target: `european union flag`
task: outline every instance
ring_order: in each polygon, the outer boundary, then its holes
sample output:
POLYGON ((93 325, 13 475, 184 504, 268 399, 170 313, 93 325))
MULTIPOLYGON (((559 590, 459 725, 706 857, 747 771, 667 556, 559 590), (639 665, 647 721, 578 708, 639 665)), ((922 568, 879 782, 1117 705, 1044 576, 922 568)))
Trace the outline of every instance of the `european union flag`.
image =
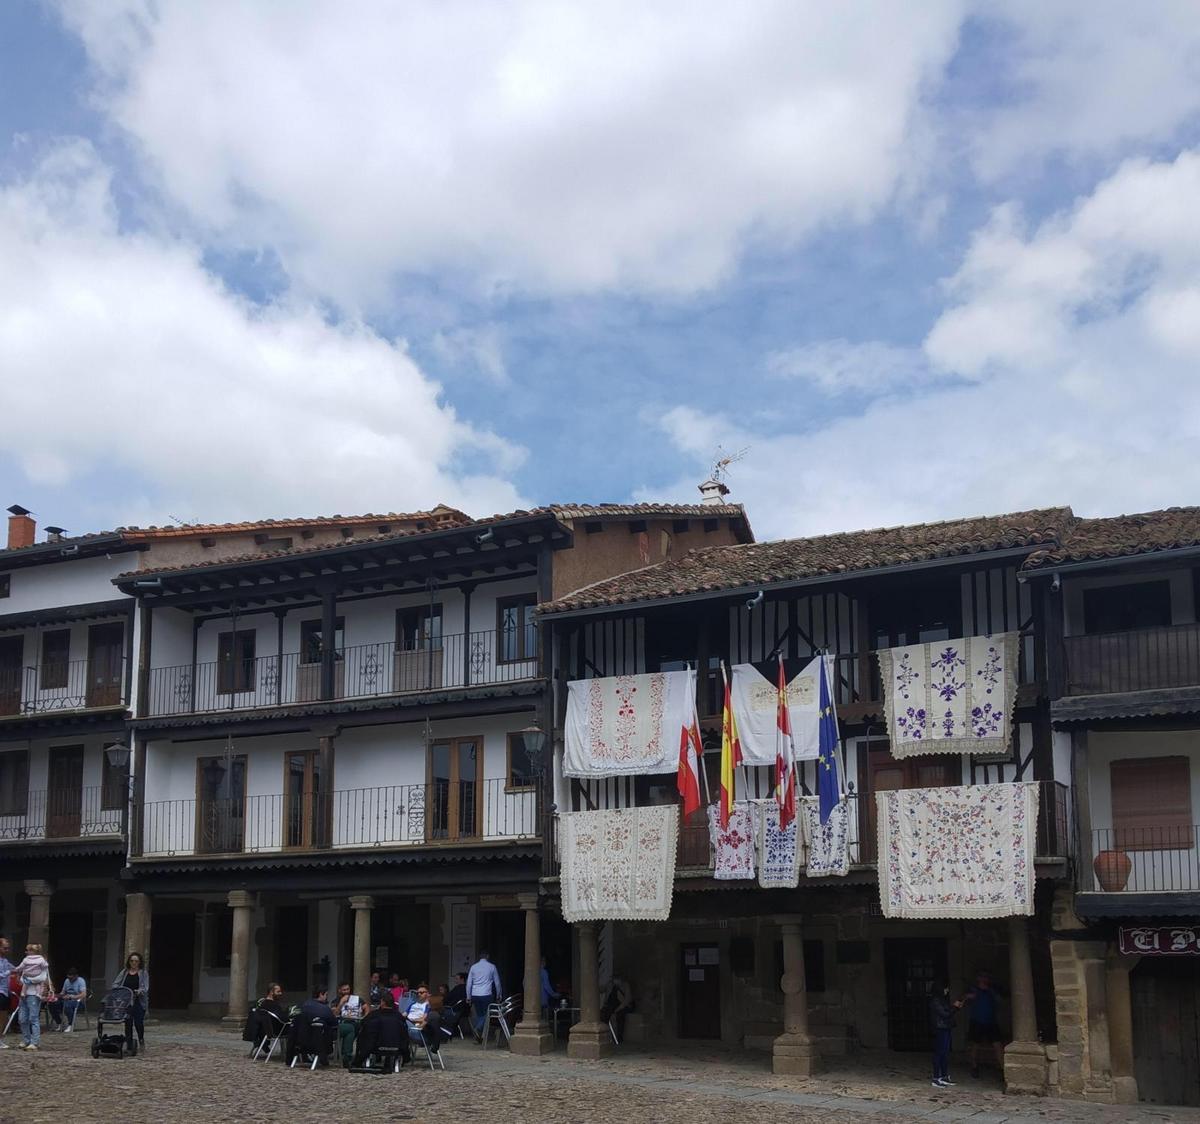
POLYGON ((837 721, 832 702, 827 675, 826 659, 823 655, 820 660, 819 681, 819 738, 818 781, 819 813, 820 824, 824 825, 841 798, 841 788, 839 779, 837 747, 839 739, 837 721))

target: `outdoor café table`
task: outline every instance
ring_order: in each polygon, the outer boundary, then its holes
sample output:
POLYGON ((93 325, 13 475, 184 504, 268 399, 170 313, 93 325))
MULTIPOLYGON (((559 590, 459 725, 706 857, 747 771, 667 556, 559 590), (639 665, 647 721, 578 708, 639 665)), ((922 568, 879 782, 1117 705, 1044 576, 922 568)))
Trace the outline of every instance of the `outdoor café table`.
POLYGON ((573 1015, 578 1016, 581 1014, 581 1007, 556 1007, 551 1009, 553 1024, 555 1042, 559 1037, 559 1022, 562 1015, 568 1018, 568 1027, 578 1020, 577 1018, 573 1020, 569 1017, 573 1015))

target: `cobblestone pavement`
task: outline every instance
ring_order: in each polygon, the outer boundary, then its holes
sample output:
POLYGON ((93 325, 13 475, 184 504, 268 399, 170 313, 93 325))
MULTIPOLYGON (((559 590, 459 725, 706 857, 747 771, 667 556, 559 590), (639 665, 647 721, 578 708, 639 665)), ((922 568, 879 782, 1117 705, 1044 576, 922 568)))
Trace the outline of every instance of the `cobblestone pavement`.
POLYGON ((240 1038, 199 1022, 171 1022, 148 1027, 149 1052, 131 1060, 90 1058, 91 1032, 45 1035, 40 1052, 0 1051, 0 1121, 138 1122, 287 1120, 291 1123, 388 1120, 445 1121, 448 1111, 532 1124, 624 1124, 632 1120, 722 1124, 764 1114, 798 1124, 969 1120, 974 1124, 1115 1124, 1172 1121, 1200 1124, 1200 1110, 1151 1107, 1105 1107, 1053 1099, 1005 1097, 991 1082, 969 1080, 952 1090, 931 1090, 920 1061, 888 1055, 834 1061, 827 1073, 807 1082, 773 1076, 766 1055, 699 1048, 673 1053, 632 1051, 599 1063, 570 1062, 563 1050, 544 1058, 524 1058, 458 1041, 446 1047, 447 1071, 432 1073, 421 1063, 390 1077, 352 1075, 335 1068, 315 1072, 250 1062, 240 1038))

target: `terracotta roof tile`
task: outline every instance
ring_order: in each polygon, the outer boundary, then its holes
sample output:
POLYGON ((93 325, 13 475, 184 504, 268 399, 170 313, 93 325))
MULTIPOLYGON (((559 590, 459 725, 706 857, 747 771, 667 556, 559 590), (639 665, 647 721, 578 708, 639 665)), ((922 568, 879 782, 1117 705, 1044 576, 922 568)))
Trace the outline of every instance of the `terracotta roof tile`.
POLYGON ((935 559, 1052 543, 1076 522, 1069 506, 998 515, 842 533, 816 537, 695 549, 680 557, 593 584, 540 607, 547 613, 659 599, 725 589, 739 589, 929 561, 935 559))
POLYGON ((193 537, 200 534, 239 533, 303 528, 307 527, 352 526, 434 520, 439 526, 471 523, 471 518, 462 511, 440 504, 431 510, 405 513, 371 513, 348 516, 338 514, 305 518, 301 517, 211 524, 180 524, 167 526, 123 527, 118 530, 131 540, 177 537, 193 537))
POLYGON ((1200 545, 1200 507, 1173 507, 1166 509, 1136 514, 1091 519, 1079 519, 1059 542, 1048 548, 1034 552, 1022 568, 1030 570, 1072 563, 1140 555, 1200 545))

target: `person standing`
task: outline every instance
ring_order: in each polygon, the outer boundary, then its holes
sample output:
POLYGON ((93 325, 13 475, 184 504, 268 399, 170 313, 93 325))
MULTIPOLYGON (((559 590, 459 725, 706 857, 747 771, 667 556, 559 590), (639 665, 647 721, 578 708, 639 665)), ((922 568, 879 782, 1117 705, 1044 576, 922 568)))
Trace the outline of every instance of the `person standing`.
POLYGON ((961 1000, 950 1000, 950 986, 944 981, 938 981, 930 1000, 930 1016, 934 1039, 933 1074, 931 1084, 939 1089, 957 1084, 949 1078, 948 1069, 952 1040, 952 1034, 956 1019, 955 1011, 963 1005, 961 1000))
POLYGON ((554 989, 546 957, 542 957, 540 971, 541 995, 541 1006, 549 1011, 561 998, 561 994, 554 989))
POLYGON ((139 1050, 144 1050, 144 1022, 148 1004, 150 980, 142 956, 137 952, 132 952, 128 955, 124 968, 113 981, 112 987, 128 987, 134 993, 134 1001, 129 1014, 125 1021, 125 1035, 127 1048, 132 1052, 135 1029, 139 1050))
POLYGON ((991 1053, 998 1068, 1003 1073, 1004 1044, 998 1021, 998 993, 988 972, 979 972, 975 984, 966 994, 962 1002, 968 1005, 968 1040, 971 1058, 971 1077, 979 1078, 981 1054, 991 1053))
POLYGON ((488 950, 482 950, 478 959, 471 967, 467 975, 466 990, 473 1009, 471 1024, 477 1043, 482 1043, 487 1016, 488 1006, 494 1001, 499 1001, 503 993, 498 968, 490 961, 488 950))
POLYGON ((22 1035, 22 1048, 36 1050, 40 1047, 40 1014, 43 1000, 54 991, 50 980, 49 965, 42 953, 41 944, 31 943, 26 946, 25 956, 15 969, 21 984, 19 1019, 22 1035))
MULTIPOLYGON (((8 959, 11 948, 10 942, 6 937, 0 936, 0 1009, 6 1025, 11 1008, 10 979, 13 973, 14 966, 8 959)), ((0 1039, 0 1049, 9 1049, 8 1045, 0 1039)))

